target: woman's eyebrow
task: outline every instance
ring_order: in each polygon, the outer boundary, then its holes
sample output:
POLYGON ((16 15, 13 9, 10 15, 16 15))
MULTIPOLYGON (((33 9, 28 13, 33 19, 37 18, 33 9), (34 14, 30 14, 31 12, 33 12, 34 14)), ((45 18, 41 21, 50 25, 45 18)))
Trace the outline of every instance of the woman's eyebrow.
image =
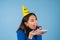
POLYGON ((30 20, 36 20, 36 18, 32 19, 30 20))

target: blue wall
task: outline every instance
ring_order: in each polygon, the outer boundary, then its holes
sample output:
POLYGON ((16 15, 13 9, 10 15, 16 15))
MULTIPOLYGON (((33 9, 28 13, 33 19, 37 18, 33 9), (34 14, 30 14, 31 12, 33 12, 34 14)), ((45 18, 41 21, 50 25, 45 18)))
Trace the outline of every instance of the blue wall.
POLYGON ((16 31, 18 27, 21 22, 22 16, 23 18, 22 14, 22 10, 21 6, 24 4, 30 11, 35 13, 37 15, 38 21, 38 25, 41 25, 43 28, 48 30, 48 32, 47 33, 43 35, 43 40, 60 40, 59 37, 60 37, 59 33, 60 33, 59 29, 60 27, 60 17, 59 19, 60 15, 60 1, 58 0, 0 0, 0 40, 17 40, 16 31))

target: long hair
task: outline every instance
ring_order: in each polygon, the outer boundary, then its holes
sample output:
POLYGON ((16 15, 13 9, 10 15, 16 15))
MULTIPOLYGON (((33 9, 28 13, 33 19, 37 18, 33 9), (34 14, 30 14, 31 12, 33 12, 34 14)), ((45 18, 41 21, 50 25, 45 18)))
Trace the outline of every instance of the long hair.
POLYGON ((17 31, 21 29, 27 34, 28 37, 28 35, 31 30, 30 28, 25 25, 25 21, 26 23, 28 21, 30 16, 33 15, 36 17, 36 21, 37 19, 37 18, 35 14, 33 13, 29 13, 28 15, 24 16, 20 25, 17 31))

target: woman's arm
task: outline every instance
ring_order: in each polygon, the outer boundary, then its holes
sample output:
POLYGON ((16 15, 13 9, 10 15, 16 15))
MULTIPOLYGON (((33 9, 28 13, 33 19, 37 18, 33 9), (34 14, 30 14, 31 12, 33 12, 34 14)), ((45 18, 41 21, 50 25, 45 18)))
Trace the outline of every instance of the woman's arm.
POLYGON ((42 40, 42 35, 37 35, 37 40, 42 40))

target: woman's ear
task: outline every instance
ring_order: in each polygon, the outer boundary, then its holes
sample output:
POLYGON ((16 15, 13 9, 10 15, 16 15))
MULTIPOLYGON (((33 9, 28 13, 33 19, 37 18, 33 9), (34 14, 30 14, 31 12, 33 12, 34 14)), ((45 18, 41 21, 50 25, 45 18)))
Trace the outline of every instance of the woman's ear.
POLYGON ((28 23, 26 22, 23 23, 28 27, 28 23))

